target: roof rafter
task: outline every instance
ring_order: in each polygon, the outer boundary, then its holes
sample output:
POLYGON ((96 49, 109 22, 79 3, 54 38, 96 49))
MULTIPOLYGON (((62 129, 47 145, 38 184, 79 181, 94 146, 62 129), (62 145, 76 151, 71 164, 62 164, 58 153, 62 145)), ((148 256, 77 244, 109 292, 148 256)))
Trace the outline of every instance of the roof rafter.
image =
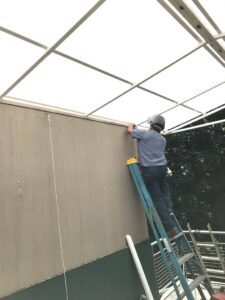
MULTIPOLYGON (((195 15, 191 9, 181 0, 157 0, 179 23, 198 41, 206 41, 205 48, 224 68, 225 66, 225 51, 217 41, 214 37, 202 23, 195 15)), ((201 11, 214 28, 216 25, 208 14, 206 15, 205 11, 199 2, 198 9, 202 8, 201 11)), ((197 1, 195 3, 197 6, 197 1)))
MULTIPOLYGON (((105 75, 120 81, 128 84, 132 86, 134 85, 134 83, 128 80, 97 67, 87 63, 67 54, 57 50, 54 50, 51 52, 62 57, 69 60, 82 65, 88 68, 92 69, 105 75)), ((44 49, 48 49, 49 48, 45 45, 18 33, 15 32, 4 27, 0 26, 0 31, 2 31, 8 34, 25 41, 36 46, 44 49)), ((179 102, 175 100, 153 91, 147 88, 143 87, 139 85, 137 88, 144 91, 155 95, 168 101, 172 102, 176 104, 179 104, 179 102)), ((198 111, 191 107, 184 104, 185 105, 180 104, 183 106, 191 110, 201 113, 202 112, 198 111)))
POLYGON ((218 124, 224 123, 225 121, 225 119, 220 120, 211 122, 209 122, 207 123, 194 126, 193 126, 186 128, 175 130, 173 132, 173 130, 166 134, 173 134, 177 133, 191 130, 200 128, 213 125, 218 124))
POLYGON ((225 105, 221 105, 223 106, 216 107, 215 109, 211 110, 208 112, 202 115, 185 122, 174 127, 170 129, 165 133, 168 134, 173 131, 174 132, 179 129, 184 127, 185 126, 186 126, 202 119, 219 111, 225 109, 225 105))
MULTIPOLYGON (((176 108, 177 107, 183 105, 183 104, 188 102, 208 92, 224 84, 225 84, 225 81, 222 82, 207 89, 190 98, 183 101, 168 109, 164 111, 160 112, 160 114, 164 114, 169 111, 176 108)), ((137 125, 141 125, 145 123, 146 121, 146 120, 142 122, 137 125)), ((201 113, 201 115, 206 115, 203 113, 201 113)))
POLYGON ((188 56, 196 51, 205 45, 205 42, 202 42, 196 47, 195 48, 184 55, 175 60, 163 68, 154 73, 143 80, 137 83, 132 85, 131 87, 120 94, 94 110, 88 113, 87 116, 89 116, 93 114, 104 107, 118 99, 124 95, 131 91, 135 88, 144 83, 150 79, 154 77, 170 67, 188 56))

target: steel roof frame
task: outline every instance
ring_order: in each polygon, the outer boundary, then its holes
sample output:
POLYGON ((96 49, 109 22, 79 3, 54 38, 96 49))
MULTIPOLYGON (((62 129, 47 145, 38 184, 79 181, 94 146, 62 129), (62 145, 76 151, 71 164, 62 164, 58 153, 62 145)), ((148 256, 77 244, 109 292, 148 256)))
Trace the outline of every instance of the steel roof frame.
POLYGON ((222 39, 220 38, 224 39, 225 37, 225 33, 223 32, 213 37, 216 39, 222 39))
POLYGON ((200 128, 212 125, 224 123, 225 121, 225 119, 220 120, 216 121, 208 122, 204 124, 197 125, 186 128, 180 129, 176 129, 178 130, 168 132, 167 134, 172 134, 182 132, 191 130, 200 128))
MULTIPOLYGON (((115 101, 135 88, 138 88, 147 92, 151 93, 175 104, 176 105, 161 113, 164 113, 177 107, 178 106, 183 106, 200 114, 202 116, 194 118, 194 120, 203 118, 207 115, 189 106, 185 105, 187 102, 215 88, 224 83, 225 82, 220 83, 215 86, 210 88, 191 98, 181 102, 176 101, 146 88, 140 85, 162 72, 183 59, 202 47, 204 47, 225 67, 225 52, 217 41, 217 39, 224 38, 225 34, 221 32, 219 28, 197 0, 193 0, 196 5, 201 11, 217 32, 218 36, 212 36, 204 25, 198 20, 190 9, 180 0, 158 0, 158 2, 172 14, 176 19, 179 22, 186 28, 199 43, 197 47, 153 74, 141 81, 135 84, 125 79, 77 59, 55 49, 63 42, 81 25, 107 0, 99 0, 91 9, 54 44, 50 48, 38 42, 21 35, 6 28, 0 26, 0 30, 46 50, 46 52, 9 87, 0 95, 0 99, 4 100, 8 93, 15 87, 29 74, 43 61, 52 53, 59 55, 65 58, 85 66, 99 72, 128 84, 132 86, 131 87, 107 102, 85 115, 86 117, 90 117, 96 112, 111 103, 115 101), (184 22, 184 19, 177 15, 175 11, 171 8, 171 4, 186 18, 190 21, 192 28, 184 22), (209 46, 208 42, 212 43, 209 46)), ((174 128, 179 128, 186 125, 189 121, 178 125, 174 128)), ((217 111, 217 108, 211 112, 217 111)))
MULTIPOLYGON (((94 70, 110 77, 133 86, 135 84, 131 82, 130 81, 116 75, 104 70, 92 65, 78 59, 74 57, 57 50, 55 50, 51 52, 62 57, 69 60, 82 65, 86 67, 94 70)), ((49 48, 45 45, 40 43, 34 40, 17 33, 4 27, 0 26, 0 31, 2 31, 8 34, 25 41, 36 46, 44 49, 48 49, 49 48)), ((173 99, 167 97, 151 90, 141 86, 137 86, 137 88, 149 93, 153 94, 168 101, 178 104, 179 102, 173 99)), ((191 110, 198 112, 194 108, 184 105, 183 106, 191 110)))
MULTIPOLYGON (((184 16, 180 15, 180 13, 170 2, 172 1, 168 0, 157 0, 179 23, 199 42, 202 42, 206 40, 201 36, 197 30, 198 28, 196 27, 200 27, 201 29, 201 24, 197 24, 196 26, 192 26, 187 20, 184 16)), ((204 46, 207 51, 221 64, 225 67, 225 63, 215 51, 206 43, 204 46)), ((217 39, 213 36, 212 35, 212 40, 216 40, 217 39)), ((195 16, 195 22, 198 23, 198 20, 195 16)), ((182 7, 183 2, 182 1, 180 7, 182 7)), ((188 7, 188 12, 191 11, 188 7)), ((192 11, 191 14, 193 15, 192 11)), ((179 0, 174 0, 177 1, 179 0)))
POLYGON ((176 129, 177 130, 183 127, 193 123, 194 122, 198 121, 221 110, 225 109, 225 104, 223 105, 222 105, 211 110, 203 115, 198 116, 177 126, 175 126, 167 131, 166 134, 172 133, 176 133, 176 129))
POLYGON ((97 111, 108 105, 129 92, 135 88, 139 86, 162 72, 175 64, 188 56, 196 51, 202 47, 205 43, 204 42, 195 47, 195 48, 184 55, 175 60, 166 66, 154 73, 149 76, 141 81, 137 83, 132 85, 131 87, 120 94, 107 102, 104 104, 98 107, 94 110, 88 113, 87 116, 89 116, 93 114, 97 111))
MULTIPOLYGON (((199 1, 200 0, 192 0, 201 12, 212 26, 217 32, 218 34, 222 34, 222 32, 218 26, 214 21, 207 11, 204 8, 199 1)), ((222 38, 225 40, 224 35, 222 38)))
MULTIPOLYGON (((161 114, 163 114, 177 107, 194 99, 195 98, 196 98, 216 88, 224 84, 225 84, 225 81, 224 81, 220 83, 211 87, 206 90, 202 91, 204 92, 199 93, 194 96, 192 96, 192 97, 185 100, 170 108, 166 110, 161 112, 161 114)), ((140 123, 137 125, 141 125, 147 121, 145 121, 140 123)), ((205 114, 205 113, 203 113, 202 115, 204 118, 205 114)))
MULTIPOLYGON (((194 31, 198 33, 198 35, 202 38, 207 42, 206 48, 209 52, 210 50, 208 49, 209 45, 214 51, 214 52, 213 56, 216 52, 217 57, 214 58, 220 58, 219 63, 220 61, 224 67, 225 65, 225 51, 205 26, 195 15, 193 11, 181 0, 165 0, 168 2, 174 7, 179 15, 181 14, 184 19, 188 22, 190 30, 188 31, 192 34, 194 34, 194 31)), ((211 23, 211 17, 210 18, 208 14, 207 18, 213 28, 215 23, 211 23)), ((184 23, 182 19, 181 18, 181 23, 184 23)), ((204 11, 200 11, 203 13, 204 15, 204 11)), ((169 9, 170 13, 171 9, 169 9)), ((160 0, 161 3, 162 0, 160 0)))

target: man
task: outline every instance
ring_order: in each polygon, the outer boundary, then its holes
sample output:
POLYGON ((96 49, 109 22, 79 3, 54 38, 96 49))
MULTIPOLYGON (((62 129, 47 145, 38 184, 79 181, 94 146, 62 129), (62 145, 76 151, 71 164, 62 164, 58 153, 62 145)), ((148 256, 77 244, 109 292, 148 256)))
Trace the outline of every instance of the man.
POLYGON ((150 126, 149 130, 144 130, 136 128, 137 127, 133 124, 128 125, 128 131, 133 138, 137 139, 138 153, 140 165, 142 176, 151 197, 166 231, 167 231, 169 237, 172 237, 179 233, 178 229, 174 225, 171 218, 170 213, 172 208, 169 188, 166 180, 167 166, 167 161, 165 156, 166 140, 160 133, 165 127, 165 119, 160 115, 154 115, 147 119, 150 126))

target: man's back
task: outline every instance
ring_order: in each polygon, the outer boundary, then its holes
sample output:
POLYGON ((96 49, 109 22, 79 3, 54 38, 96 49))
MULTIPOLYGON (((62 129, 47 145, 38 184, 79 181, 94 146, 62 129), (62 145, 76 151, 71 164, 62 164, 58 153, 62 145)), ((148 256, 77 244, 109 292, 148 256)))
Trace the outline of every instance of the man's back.
POLYGON ((166 139, 159 133, 157 131, 153 130, 148 130, 134 129, 131 134, 133 138, 136 138, 138 142, 138 153, 139 159, 141 166, 155 166, 166 165, 167 163, 165 156, 166 139))

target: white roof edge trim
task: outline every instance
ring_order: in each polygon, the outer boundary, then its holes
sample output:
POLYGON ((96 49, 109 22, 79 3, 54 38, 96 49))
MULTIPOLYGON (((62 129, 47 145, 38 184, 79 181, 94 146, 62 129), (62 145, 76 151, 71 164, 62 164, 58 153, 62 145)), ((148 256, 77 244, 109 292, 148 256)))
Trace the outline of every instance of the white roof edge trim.
POLYGON ((23 107, 40 110, 55 112, 77 116, 84 116, 85 114, 81 112, 73 110, 68 109, 64 109, 60 107, 50 105, 36 102, 34 101, 29 100, 11 96, 4 96, 0 103, 3 103, 18 106, 16 105, 23 107))
POLYGON ((27 100, 22 99, 10 96, 5 96, 1 101, 0 103, 8 105, 18 106, 19 107, 31 109, 38 110, 51 113, 55 113, 67 116, 75 117, 84 119, 89 120, 97 121, 98 122, 127 127, 129 123, 105 118, 104 117, 92 116, 87 117, 84 113, 72 110, 71 110, 49 105, 41 104, 33 101, 27 100))

